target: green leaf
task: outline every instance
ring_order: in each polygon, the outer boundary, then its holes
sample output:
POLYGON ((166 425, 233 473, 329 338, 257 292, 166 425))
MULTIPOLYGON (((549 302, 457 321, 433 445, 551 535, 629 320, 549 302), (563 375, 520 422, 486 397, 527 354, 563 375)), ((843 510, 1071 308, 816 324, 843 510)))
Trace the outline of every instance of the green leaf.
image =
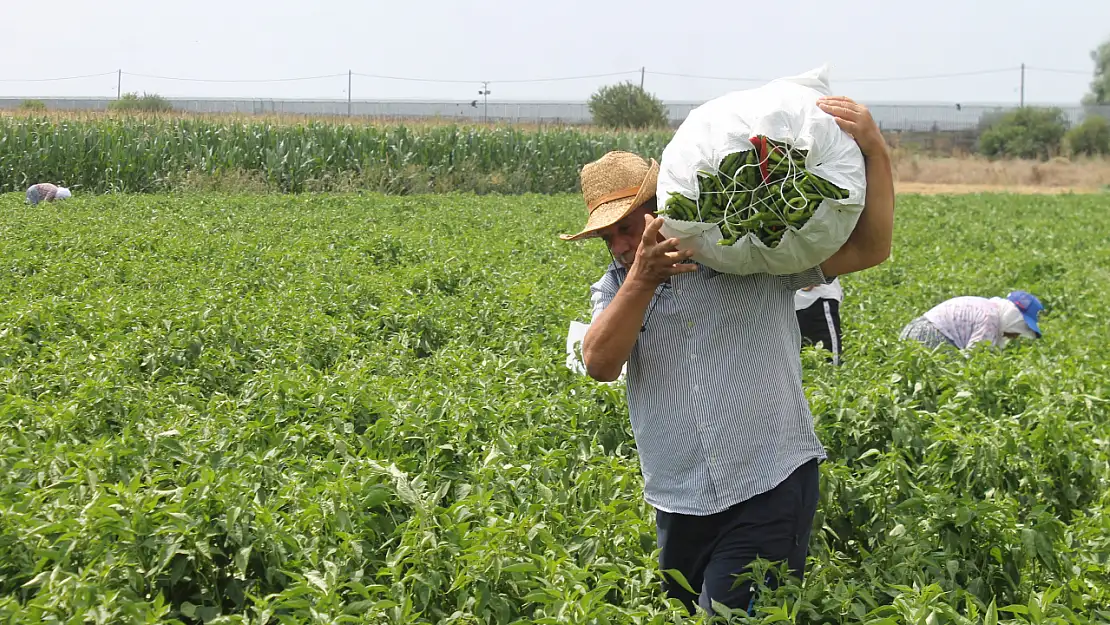
POLYGON ((730 621, 735 616, 745 613, 742 610, 729 608, 728 606, 714 599, 710 601, 712 610, 714 614, 730 621))
POLYGON ((379 612, 399 607, 401 604, 395 601, 391 600, 380 600, 376 602, 371 606, 371 612, 379 612))
POLYGON ((186 601, 181 604, 180 611, 182 614, 188 618, 195 618, 196 616, 197 606, 190 602, 186 601))
POLYGON ((691 593, 697 596, 699 593, 693 589, 681 571, 677 569, 668 569, 661 571, 669 577, 682 588, 691 593))
POLYGON ((1035 539, 1036 553, 1041 562, 1051 567, 1055 567, 1056 563, 1054 550, 1052 545, 1047 536, 1041 532, 1035 532, 1035 539))
POLYGON ((991 603, 990 603, 984 616, 983 625, 998 625, 998 612, 995 601, 992 599, 991 603))
POLYGON ((40 572, 36 575, 30 580, 21 585, 22 588, 28 588, 39 585, 49 578, 52 572, 44 570, 40 572))
POLYGON ((308 571, 304 574, 307 581, 314 586, 319 589, 322 593, 327 594, 329 593, 329 588, 325 579, 318 573, 314 571, 308 571))
POLYGON ((999 564, 1003 564, 1003 559, 1001 550, 997 547, 992 547, 990 550, 990 554, 993 559, 999 564))
POLYGON ((964 527, 975 518, 974 512, 969 508, 965 506, 962 506, 957 509, 955 523, 956 527, 964 527))
POLYGON ((1028 613, 1030 616, 1033 623, 1038 624, 1044 621, 1044 616, 1039 603, 1036 597, 1031 597, 1028 603, 1028 613))

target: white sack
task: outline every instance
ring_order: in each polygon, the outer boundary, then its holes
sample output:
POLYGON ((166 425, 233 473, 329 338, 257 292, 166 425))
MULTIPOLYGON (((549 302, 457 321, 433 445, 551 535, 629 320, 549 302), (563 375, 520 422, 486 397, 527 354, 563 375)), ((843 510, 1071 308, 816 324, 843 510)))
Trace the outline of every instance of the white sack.
POLYGON ((766 246, 752 233, 730 246, 716 245, 723 238, 717 224, 681 221, 666 217, 661 229, 663 236, 681 238, 680 249, 694 249, 693 260, 720 272, 743 275, 757 273, 783 275, 805 271, 825 261, 843 245, 853 230, 863 208, 866 186, 864 159, 856 141, 838 126, 834 117, 815 106, 819 97, 831 94, 825 65, 800 76, 778 79, 758 88, 730 93, 710 101, 691 111, 662 153, 656 194, 661 209, 675 190, 696 202, 699 195, 697 172, 701 170, 716 174, 721 160, 730 153, 754 149, 749 137, 763 135, 777 141, 786 141, 799 149, 808 150, 806 169, 850 192, 846 200, 825 199, 800 230, 788 229, 774 249, 766 246))

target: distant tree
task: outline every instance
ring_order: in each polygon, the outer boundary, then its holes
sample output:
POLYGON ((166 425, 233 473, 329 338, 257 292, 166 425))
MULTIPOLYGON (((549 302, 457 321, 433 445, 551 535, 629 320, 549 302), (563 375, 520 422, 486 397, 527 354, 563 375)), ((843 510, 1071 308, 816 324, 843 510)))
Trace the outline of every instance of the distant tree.
POLYGON ((989 128, 982 133, 979 139, 979 152, 990 157, 1037 159, 1046 159, 1059 153, 1062 140, 1068 129, 1068 122, 1062 110, 1058 108, 1023 107, 997 117, 989 128))
POLYGON ((1105 105, 1110 104, 1110 39, 1089 54, 1095 63, 1094 78, 1090 86, 1090 93, 1084 97, 1083 104, 1105 105))
POLYGON ((1110 154, 1110 123, 1106 118, 1096 115, 1090 115, 1080 124, 1071 129, 1067 134, 1064 141, 1070 154, 1078 156, 1104 156, 1110 154))
POLYGON ((592 95, 589 101, 589 108, 595 124, 607 127, 640 129, 667 126, 667 110, 663 102, 634 83, 626 82, 620 84, 604 86, 592 95))
POLYGON ((118 111, 141 112, 166 112, 174 110, 171 104, 166 98, 156 94, 147 94, 145 93, 141 96, 135 93, 127 93, 122 95, 119 99, 109 102, 109 110, 118 111))

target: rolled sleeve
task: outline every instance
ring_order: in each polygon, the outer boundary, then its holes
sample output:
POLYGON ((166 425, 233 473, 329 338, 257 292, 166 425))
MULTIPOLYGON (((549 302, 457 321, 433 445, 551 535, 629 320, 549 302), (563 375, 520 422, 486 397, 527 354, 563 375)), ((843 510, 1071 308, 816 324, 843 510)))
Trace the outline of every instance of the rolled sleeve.
POLYGON ((607 271, 604 276, 590 287, 590 296, 592 312, 591 318, 591 322, 611 303, 619 287, 614 271, 607 271))
POLYGON ((826 278, 819 265, 799 273, 775 276, 779 282, 787 291, 797 291, 806 287, 831 283, 833 279, 826 278))

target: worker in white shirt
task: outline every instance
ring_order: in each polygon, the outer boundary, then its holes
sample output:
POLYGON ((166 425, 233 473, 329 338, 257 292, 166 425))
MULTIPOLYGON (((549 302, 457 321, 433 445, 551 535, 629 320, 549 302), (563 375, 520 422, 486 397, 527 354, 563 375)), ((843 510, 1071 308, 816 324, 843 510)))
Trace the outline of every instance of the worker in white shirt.
POLYGON ((832 362, 839 366, 842 349, 842 335, 839 308, 843 298, 843 291, 838 278, 827 284, 821 284, 804 288, 795 293, 794 306, 804 345, 822 343, 824 348, 832 352, 832 362))

